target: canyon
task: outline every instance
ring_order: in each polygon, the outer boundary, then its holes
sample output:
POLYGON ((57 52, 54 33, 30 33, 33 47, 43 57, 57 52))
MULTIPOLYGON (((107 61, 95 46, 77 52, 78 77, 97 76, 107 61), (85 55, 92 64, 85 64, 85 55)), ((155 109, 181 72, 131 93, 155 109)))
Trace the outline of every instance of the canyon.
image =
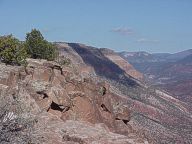
MULTIPOLYGON (((117 53, 109 49, 103 48, 96 48, 77 43, 55 42, 59 52, 59 58, 55 61, 51 61, 36 59, 27 59, 27 66, 11 66, 0 63, 0 87, 1 93, 0 97, 5 103, 10 101, 12 102, 19 101, 18 107, 22 109, 22 114, 27 119, 33 120, 33 129, 30 133, 31 143, 64 144, 97 144, 147 144, 190 143, 192 140, 192 114, 187 103, 176 98, 171 93, 151 87, 144 82, 144 75, 117 53), (66 63, 67 58, 70 62, 66 63)), ((17 117, 18 113, 16 109, 17 105, 11 105, 6 113, 12 113, 17 117)), ((5 116, 3 120, 8 121, 14 119, 14 116, 5 116)))

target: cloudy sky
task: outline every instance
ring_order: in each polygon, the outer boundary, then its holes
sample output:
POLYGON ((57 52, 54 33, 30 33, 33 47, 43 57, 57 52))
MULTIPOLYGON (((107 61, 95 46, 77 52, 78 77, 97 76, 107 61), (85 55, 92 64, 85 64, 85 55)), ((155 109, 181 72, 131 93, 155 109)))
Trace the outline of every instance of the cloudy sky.
POLYGON ((43 33, 44 37, 50 41, 55 41, 78 42, 97 47, 105 47, 110 48, 116 51, 137 51, 160 52, 169 52, 173 53, 179 51, 192 48, 192 0, 0 0, 0 35, 12 34, 21 40, 25 40, 25 34, 33 28, 37 28, 43 33))

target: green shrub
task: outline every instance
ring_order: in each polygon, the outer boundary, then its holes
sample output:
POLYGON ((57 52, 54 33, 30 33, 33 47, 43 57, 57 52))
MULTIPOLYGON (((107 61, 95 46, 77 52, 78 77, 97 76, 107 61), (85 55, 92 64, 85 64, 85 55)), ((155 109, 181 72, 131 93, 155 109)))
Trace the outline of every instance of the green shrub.
POLYGON ((4 36, 0 37, 0 59, 1 61, 7 63, 5 64, 19 65, 26 64, 26 58, 29 57, 37 59, 37 58, 40 59, 53 60, 58 56, 58 52, 55 45, 45 40, 40 31, 34 29, 29 33, 27 33, 25 42, 21 42, 17 39, 12 36, 13 35, 4 36))
POLYGON ((26 43, 25 43, 27 50, 28 54, 32 57, 31 58, 37 59, 41 59, 54 60, 56 58, 57 54, 56 47, 51 43, 50 43, 44 39, 44 38, 40 31, 35 29, 31 29, 33 30, 29 33, 27 33, 26 38, 26 43))
POLYGON ((12 36, 13 35, 7 35, 9 36, 4 36, 0 37, 0 57, 1 61, 5 62, 7 64, 18 65, 25 64, 26 62, 27 53, 25 48, 22 42, 21 42, 17 39, 12 36))

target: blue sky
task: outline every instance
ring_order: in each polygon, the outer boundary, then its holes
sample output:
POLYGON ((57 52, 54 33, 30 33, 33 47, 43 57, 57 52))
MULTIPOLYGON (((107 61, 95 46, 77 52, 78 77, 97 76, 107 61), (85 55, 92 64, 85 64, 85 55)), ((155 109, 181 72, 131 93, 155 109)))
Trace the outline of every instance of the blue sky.
POLYGON ((12 34, 21 40, 25 40, 25 34, 33 28, 37 28, 43 33, 44 37, 50 41, 55 41, 78 42, 97 47, 103 47, 110 48, 116 51, 137 51, 160 52, 169 52, 173 53, 179 51, 192 48, 192 0, 0 0, 0 35, 12 34))

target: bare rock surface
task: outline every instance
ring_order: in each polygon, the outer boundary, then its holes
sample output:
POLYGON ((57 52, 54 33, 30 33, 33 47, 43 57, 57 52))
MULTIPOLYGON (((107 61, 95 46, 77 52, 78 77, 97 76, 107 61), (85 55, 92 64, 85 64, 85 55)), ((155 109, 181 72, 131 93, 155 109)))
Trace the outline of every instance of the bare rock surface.
POLYGON ((149 143, 146 141, 144 141, 138 138, 135 135, 130 137, 113 133, 109 131, 109 130, 105 125, 100 123, 96 124, 92 124, 88 122, 82 121, 80 121, 68 120, 64 122, 56 117, 47 113, 43 113, 45 114, 42 114, 37 125, 38 129, 44 129, 44 131, 41 135, 40 139, 42 138, 44 142, 44 143, 53 144, 51 143, 62 144, 68 143, 75 144, 75 143, 82 144, 132 144, 149 143))
POLYGON ((53 144, 62 144, 66 143, 73 144, 77 143, 84 144, 117 144, 148 143, 147 139, 139 136, 131 130, 131 126, 126 123, 130 120, 130 113, 129 109, 122 106, 114 107, 114 101, 118 102, 122 98, 117 99, 118 95, 112 94, 109 89, 110 85, 105 82, 97 82, 88 77, 86 78, 74 72, 74 67, 62 66, 54 62, 50 62, 43 60, 39 60, 27 59, 28 65, 26 68, 17 66, 7 66, 1 63, 0 70, 0 86, 1 94, 5 95, 10 88, 12 92, 18 92, 16 96, 20 98, 22 105, 26 105, 26 114, 31 113, 36 120, 32 135, 34 135, 40 143, 53 144), (122 131, 122 127, 126 127, 126 130, 122 131))

